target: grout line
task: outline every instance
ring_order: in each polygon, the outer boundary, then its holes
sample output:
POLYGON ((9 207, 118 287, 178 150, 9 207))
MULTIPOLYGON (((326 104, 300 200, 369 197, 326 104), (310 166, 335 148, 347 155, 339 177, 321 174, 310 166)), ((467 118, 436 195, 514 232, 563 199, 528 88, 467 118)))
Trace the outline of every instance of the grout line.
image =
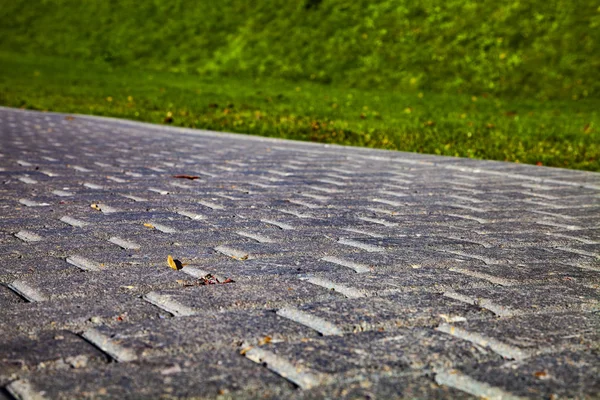
POLYGON ((522 360, 530 356, 527 352, 517 347, 506 344, 493 338, 482 335, 476 332, 470 332, 460 327, 444 323, 437 327, 436 330, 448 334, 457 338, 465 340, 483 347, 486 347, 505 358, 517 360, 522 360))
POLYGON ((381 225, 388 227, 395 227, 399 224, 393 222, 385 221, 387 220, 373 218, 367 217, 358 217, 358 219, 367 222, 369 222, 381 225))
POLYGON ((20 231, 13 235, 25 242, 34 242, 41 241, 42 237, 32 232, 24 230, 20 231))
POLYGON ((20 296, 27 300, 29 302, 37 302, 46 301, 49 299, 38 290, 30 286, 26 283, 22 281, 17 280, 9 284, 8 287, 20 296))
POLYGON ((167 295, 163 295, 156 292, 151 292, 142 297, 144 300, 170 313, 176 317, 196 315, 198 313, 192 308, 186 306, 172 299, 167 295))
POLYGON ((353 288, 340 284, 331 281, 326 279, 315 277, 305 277, 300 279, 315 285, 320 286, 329 290, 335 291, 343 295, 348 298, 361 298, 368 297, 367 293, 361 290, 353 288))
POLYGON ((73 255, 75 256, 70 256, 66 258, 66 262, 79 268, 85 271, 101 271, 103 268, 100 263, 90 260, 78 255, 73 255))
POLYGON ((284 308, 277 310, 276 314, 283 317, 310 328, 320 333, 324 336, 337 335, 341 335, 343 334, 342 330, 332 323, 319 317, 307 313, 294 308, 284 308))
POLYGON ((489 300, 480 298, 476 299, 469 296, 465 295, 452 291, 447 291, 442 294, 446 297, 469 304, 477 306, 486 309, 499 316, 504 317, 511 317, 517 315, 521 313, 508 307, 496 304, 489 300))
POLYGON ((244 356, 250 360, 258 364, 264 365, 270 370, 301 388, 306 390, 317 386, 321 384, 323 380, 322 376, 307 369, 295 366, 287 360, 269 351, 259 348, 251 348, 246 351, 242 350, 244 356))
POLYGON ((290 225, 285 223, 272 220, 264 219, 262 219, 261 222, 269 224, 277 227, 283 230, 292 230, 295 228, 294 227, 290 225))
POLYGON ((466 270, 468 269, 458 268, 453 267, 448 270, 459 273, 464 275, 481 279, 485 280, 491 283, 503 286, 510 286, 520 284, 517 281, 494 276, 487 274, 474 271, 466 270))
POLYGON ((372 271, 367 265, 362 264, 332 256, 322 257, 321 260, 352 269, 358 273, 364 273, 372 271))
POLYGON ((214 248, 214 250, 220 253, 235 259, 242 260, 242 261, 247 260, 252 258, 247 252, 240 250, 235 249, 227 246, 222 245, 214 248))
POLYGON ((268 237, 253 233, 241 231, 237 231, 236 234, 244 237, 252 239, 260 243, 275 243, 275 240, 272 239, 268 237))
POLYGON ((10 395, 15 399, 22 400, 43 400, 48 398, 44 396, 44 392, 39 391, 34 388, 29 381, 23 379, 19 379, 8 384, 5 388, 10 395))
POLYGON ((383 252, 386 250, 382 247, 368 244, 364 243, 351 239, 339 238, 338 243, 349 246, 357 248, 368 251, 369 252, 383 252))
POLYGON ((108 239, 108 241, 119 246, 124 249, 137 250, 141 248, 139 245, 133 242, 128 241, 118 237, 112 237, 108 239))
POLYGON ((86 222, 69 216, 63 216, 60 220, 60 221, 72 226, 77 227, 84 227, 90 224, 86 222))
POLYGON ((132 350, 122 346, 108 336, 100 332, 94 328, 92 328, 82 333, 82 337, 107 354, 113 359, 118 362, 127 362, 136 360, 137 356, 132 350))
POLYGON ((525 398, 515 396, 506 392, 499 388, 491 386, 486 383, 478 381, 455 370, 438 370, 435 375, 435 382, 440 385, 448 386, 473 395, 479 398, 484 398, 490 400, 521 400, 525 398))

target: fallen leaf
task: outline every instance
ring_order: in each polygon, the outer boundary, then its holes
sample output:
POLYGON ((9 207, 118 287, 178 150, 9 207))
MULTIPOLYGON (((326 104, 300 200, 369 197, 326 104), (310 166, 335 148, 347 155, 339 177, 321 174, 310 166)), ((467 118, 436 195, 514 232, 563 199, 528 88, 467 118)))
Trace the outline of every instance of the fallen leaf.
POLYGON ((155 228, 154 225, 153 225, 149 223, 144 223, 143 225, 148 228, 153 229, 155 228))
POLYGON ((544 380, 549 378, 549 374, 545 371, 541 370, 543 371, 538 371, 534 373, 534 375, 536 378, 544 380))
POLYGON ((266 344, 271 343, 272 339, 270 336, 265 336, 265 337, 259 340, 259 346, 265 345, 266 344))
POLYGON ((200 179, 200 177, 199 176, 185 175, 173 175, 173 178, 183 179, 187 179, 192 180, 200 179))
POLYGON ((96 203, 92 204, 91 203, 90 207, 98 211, 101 211, 101 208, 99 204, 94 204, 96 203))
POLYGON ((70 121, 74 120, 75 118, 71 116, 67 116, 66 115, 65 120, 70 121))
POLYGON ((168 255, 167 260, 167 262, 170 267, 175 270, 181 270, 183 267, 182 263, 178 260, 174 259, 173 258, 171 255, 168 255))
POLYGON ((244 355, 246 353, 253 348, 251 347, 253 346, 249 346, 247 347, 246 347, 240 350, 240 355, 244 355))

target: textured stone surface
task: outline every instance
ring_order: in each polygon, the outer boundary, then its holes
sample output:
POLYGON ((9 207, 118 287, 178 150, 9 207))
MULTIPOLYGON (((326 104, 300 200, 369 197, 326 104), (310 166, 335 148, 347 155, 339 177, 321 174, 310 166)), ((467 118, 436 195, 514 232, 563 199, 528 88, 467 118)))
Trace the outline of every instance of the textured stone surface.
POLYGON ((157 126, 107 119, 0 109, 0 386, 0 398, 349 398, 597 398, 600 386, 600 174, 502 163, 303 143, 157 126), (170 254, 181 270, 171 269, 166 260, 170 254))

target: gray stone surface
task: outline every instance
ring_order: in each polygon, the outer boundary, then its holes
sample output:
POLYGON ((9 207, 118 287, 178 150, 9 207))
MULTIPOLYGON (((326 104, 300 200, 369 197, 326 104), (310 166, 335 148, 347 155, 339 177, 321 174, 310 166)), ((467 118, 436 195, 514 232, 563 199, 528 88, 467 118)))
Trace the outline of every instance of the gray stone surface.
POLYGON ((600 395, 600 174, 493 162, 295 142, 149 125, 117 120, 0 109, 0 398, 353 398, 563 398, 594 399, 600 395), (175 271, 166 263, 169 254, 184 268, 175 271))

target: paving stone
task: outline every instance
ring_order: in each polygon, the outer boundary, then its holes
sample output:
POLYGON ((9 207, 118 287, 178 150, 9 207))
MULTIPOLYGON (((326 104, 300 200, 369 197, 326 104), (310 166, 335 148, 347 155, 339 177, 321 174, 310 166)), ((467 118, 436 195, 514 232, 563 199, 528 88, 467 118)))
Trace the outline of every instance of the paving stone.
POLYGON ((392 368, 397 371, 421 370, 458 365, 467 360, 480 363, 492 360, 496 360, 500 357, 490 352, 483 353, 466 341, 457 341, 431 330, 423 329, 405 329, 393 333, 371 332, 364 332, 351 335, 310 338, 299 343, 275 343, 263 345, 262 349, 273 352, 279 357, 296 362, 306 368, 326 374, 341 374, 350 375, 355 369, 358 374, 364 371, 381 370, 385 371, 392 368))
POLYGON ((501 364, 494 362, 478 364, 475 369, 473 366, 458 367, 459 371, 479 382, 502 389, 506 392, 524 398, 558 398, 565 397, 583 399, 595 399, 600 391, 600 364, 597 352, 564 352, 566 353, 542 355, 520 362, 507 363, 501 364))
POLYGON ((512 318, 484 319, 468 318, 464 321, 457 321, 440 327, 440 330, 458 337, 467 339, 484 346, 489 342, 495 341, 521 349, 525 356, 539 354, 559 352, 563 349, 597 350, 600 345, 600 314, 596 312, 586 313, 552 314, 537 315, 533 314, 518 316, 512 318))
POLYGON ((323 302, 323 301, 297 306, 296 309, 312 317, 320 318, 334 325, 344 332, 379 331, 391 331, 406 327, 436 327, 441 324, 451 321, 481 320, 485 322, 494 319, 494 314, 487 310, 452 299, 445 297, 440 294, 424 293, 416 295, 412 294, 397 294, 379 298, 354 298, 323 302))
POLYGON ((259 397, 276 398, 293 393, 293 386, 283 379, 256 365, 235 352, 225 351, 199 352, 174 362, 168 358, 139 363, 135 362, 123 364, 109 364, 103 367, 68 371, 54 371, 28 379, 35 393, 43 392, 47 397, 57 399, 70 399, 74 397, 93 398, 103 397, 108 398, 120 397, 131 392, 135 397, 154 398, 168 397, 175 398, 255 398, 259 397))
POLYGON ((32 336, 21 335, 2 338, 0 342, 0 353, 2 357, 0 364, 1 375, 7 377, 27 371, 34 371, 40 369, 60 369, 67 370, 73 368, 82 368, 94 364, 102 364, 108 362, 108 357, 98 349, 80 337, 68 331, 58 330, 45 332, 32 336))
POLYGON ((45 398, 432 398, 594 398, 597 392, 600 288, 600 174, 487 161, 316 144, 160 126, 100 118, 0 109, 0 397, 45 398), (198 176, 192 180, 175 176, 198 176))

